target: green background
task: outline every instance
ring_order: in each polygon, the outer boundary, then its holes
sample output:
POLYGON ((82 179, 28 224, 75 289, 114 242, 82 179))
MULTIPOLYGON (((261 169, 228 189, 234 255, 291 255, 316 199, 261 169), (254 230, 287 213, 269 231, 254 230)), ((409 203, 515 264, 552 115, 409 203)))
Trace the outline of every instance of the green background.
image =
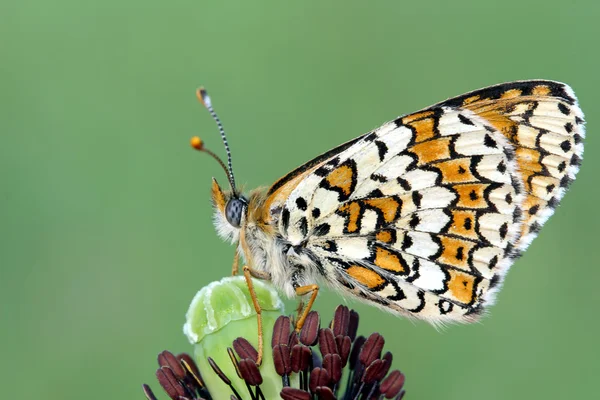
MULTIPOLYGON (((363 1, 144 1, 4 0, 0 6, 0 293, 2 360, 0 370, 1 398, 88 399, 142 399, 140 385, 145 381, 160 391, 153 377, 156 355, 162 349, 191 350, 182 332, 185 311, 197 289, 229 273, 234 249, 217 238, 211 223, 209 188, 212 175, 225 184, 225 176, 213 160, 190 149, 188 138, 199 133, 218 154, 224 154, 214 123, 194 98, 195 87, 205 84, 229 134, 238 181, 250 188, 269 184, 299 164, 394 117, 482 86, 518 79, 541 78, 566 81, 575 89, 587 118, 588 138, 582 171, 553 218, 509 274, 496 306, 481 324, 436 330, 425 323, 413 323, 353 302, 362 315, 363 333, 380 330, 395 356, 394 366, 406 372, 408 399, 467 399, 588 398, 597 394, 600 267, 592 252, 598 249, 599 143, 598 3, 555 1, 451 2, 363 1)), ((317 306, 328 320, 340 296, 325 290, 317 306)))

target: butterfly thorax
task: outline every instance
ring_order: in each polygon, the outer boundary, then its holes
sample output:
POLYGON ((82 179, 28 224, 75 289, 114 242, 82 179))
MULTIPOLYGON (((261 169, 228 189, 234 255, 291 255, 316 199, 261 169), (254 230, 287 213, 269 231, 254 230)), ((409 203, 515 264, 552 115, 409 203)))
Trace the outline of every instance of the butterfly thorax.
POLYGON ((242 257, 245 263, 253 269, 270 274, 272 283, 289 297, 295 296, 295 288, 315 282, 320 274, 314 260, 315 256, 301 243, 292 243, 284 238, 279 231, 277 210, 272 211, 265 211, 265 204, 268 196, 265 189, 257 189, 251 192, 247 197, 224 191, 213 181, 214 224, 219 235, 225 240, 237 245, 238 254, 242 257), (238 228, 227 217, 228 206, 237 197, 244 201, 245 205, 238 228))

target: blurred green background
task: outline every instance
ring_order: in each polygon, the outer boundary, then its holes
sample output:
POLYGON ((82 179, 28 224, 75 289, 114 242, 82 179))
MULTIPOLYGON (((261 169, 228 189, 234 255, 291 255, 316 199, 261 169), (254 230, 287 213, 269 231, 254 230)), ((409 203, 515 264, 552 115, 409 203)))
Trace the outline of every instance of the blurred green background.
MULTIPOLYGON (((200 83, 208 88, 229 135, 238 181, 250 188, 269 184, 301 163, 392 118, 473 89, 510 80, 540 78, 565 81, 575 89, 587 118, 588 138, 583 169, 559 209, 509 275, 490 316, 474 326, 455 326, 439 331, 424 323, 413 323, 352 302, 362 314, 363 334, 376 329, 386 336, 397 367, 406 372, 408 399, 463 399, 590 398, 597 392, 600 267, 592 252, 598 247, 598 118, 600 7, 595 1, 416 2, 310 1, 169 1, 107 0, 98 2, 23 0, 0 4, 0 175, 0 294, 2 359, 0 398, 89 399, 141 399, 143 381, 160 390, 154 379, 156 354, 161 350, 184 351, 191 349, 182 333, 185 311, 197 289, 229 273, 234 249, 218 239, 212 227, 209 194, 211 176, 226 181, 215 161, 190 149, 188 137, 199 133, 218 154, 224 154, 214 123, 193 96, 200 83)), ((317 305, 328 320, 340 297, 326 290, 317 305)))

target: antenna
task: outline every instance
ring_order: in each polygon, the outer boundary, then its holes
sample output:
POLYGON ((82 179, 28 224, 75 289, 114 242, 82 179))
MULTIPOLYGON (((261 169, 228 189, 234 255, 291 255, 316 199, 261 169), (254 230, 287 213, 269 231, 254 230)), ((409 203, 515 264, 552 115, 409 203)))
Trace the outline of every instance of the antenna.
POLYGON ((204 88, 200 87, 196 92, 197 98, 205 107, 209 112, 216 123, 226 150, 228 167, 227 169, 221 159, 212 152, 204 147, 201 139, 197 137, 192 138, 191 145, 197 150, 206 152, 219 162, 228 176, 229 182, 234 193, 237 193, 233 171, 231 153, 225 133, 224 129, 220 120, 213 108, 211 100, 208 94, 204 88))
POLYGON ((228 177, 229 182, 234 193, 237 193, 234 182, 229 178, 229 174, 227 169, 224 163, 215 153, 204 147, 204 142, 197 136, 191 137, 190 143, 193 148, 199 151, 204 152, 208 154, 218 162, 225 172, 228 177))

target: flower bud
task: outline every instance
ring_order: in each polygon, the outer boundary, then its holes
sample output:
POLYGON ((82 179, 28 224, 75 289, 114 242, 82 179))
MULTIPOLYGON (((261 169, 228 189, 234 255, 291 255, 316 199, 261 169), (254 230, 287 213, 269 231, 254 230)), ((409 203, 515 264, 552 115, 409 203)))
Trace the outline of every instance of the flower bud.
MULTIPOLYGON (((258 332, 256 312, 244 277, 236 276, 224 278, 201 289, 193 299, 186 316, 186 322, 183 329, 185 334, 194 346, 194 357, 209 392, 213 395, 213 399, 230 399, 232 389, 214 372, 208 361, 209 356, 228 379, 235 390, 239 393, 247 393, 246 383, 239 378, 226 349, 238 338, 242 337, 248 340, 254 347, 258 349, 258 332)), ((275 321, 283 312, 283 303, 274 289, 267 283, 257 280, 252 280, 259 304, 262 310, 264 351, 262 364, 260 370, 263 380, 260 386, 266 398, 277 398, 282 388, 281 377, 276 374, 273 363, 272 350, 270 345, 275 321)))

